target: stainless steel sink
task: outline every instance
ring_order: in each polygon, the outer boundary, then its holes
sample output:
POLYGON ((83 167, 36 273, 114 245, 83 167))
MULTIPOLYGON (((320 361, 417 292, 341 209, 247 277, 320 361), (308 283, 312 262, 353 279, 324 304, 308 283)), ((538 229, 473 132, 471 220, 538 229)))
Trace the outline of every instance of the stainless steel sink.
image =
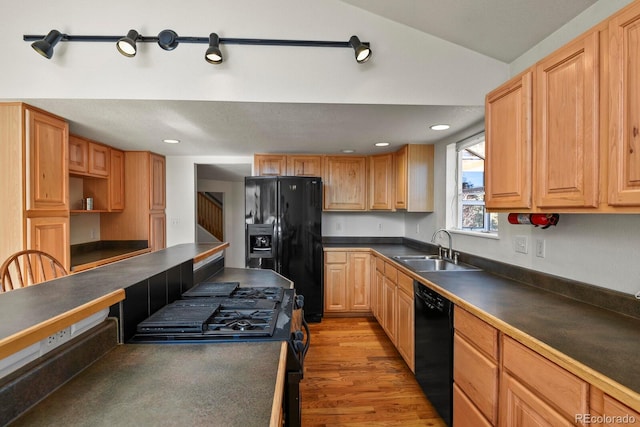
POLYGON ((455 263, 446 259, 442 258, 437 255, 418 255, 414 256, 398 256, 392 257, 410 269, 416 272, 435 272, 458 271, 480 271, 479 268, 463 263, 455 263))

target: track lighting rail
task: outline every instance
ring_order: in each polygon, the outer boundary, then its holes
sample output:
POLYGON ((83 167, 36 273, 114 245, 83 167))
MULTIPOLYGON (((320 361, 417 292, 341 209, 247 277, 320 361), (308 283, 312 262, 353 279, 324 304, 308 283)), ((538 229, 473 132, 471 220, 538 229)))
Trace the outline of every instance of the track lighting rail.
MULTIPOLYGON (((146 36, 140 35, 134 30, 130 30, 126 37, 105 35, 74 35, 61 33, 53 29, 48 35, 23 35, 23 41, 33 42, 32 47, 41 54, 49 59, 53 56, 53 47, 59 42, 106 42, 117 43, 122 54, 129 57, 135 56, 136 50, 135 43, 158 43, 164 50, 173 50, 179 43, 198 44, 206 44, 217 49, 217 44, 238 45, 283 46, 352 48, 355 50, 357 63, 367 62, 371 55, 370 43, 360 41, 357 36, 352 36, 349 41, 327 41, 245 38, 219 38, 214 32, 208 37, 201 37, 179 36, 171 30, 164 30, 157 36, 146 36), (121 49, 123 40, 130 48, 126 53, 121 49)), ((207 57, 207 61, 214 63, 222 62, 221 53, 218 61, 212 61, 207 57)))

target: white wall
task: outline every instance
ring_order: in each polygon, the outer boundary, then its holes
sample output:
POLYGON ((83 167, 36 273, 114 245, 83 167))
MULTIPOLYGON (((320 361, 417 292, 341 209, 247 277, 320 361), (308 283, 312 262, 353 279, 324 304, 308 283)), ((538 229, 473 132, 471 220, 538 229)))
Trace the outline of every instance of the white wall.
POLYGON ((245 230, 244 215, 243 217, 245 199, 244 182, 214 181, 216 180, 197 180, 197 191, 218 192, 223 193, 224 207, 223 229, 224 237, 224 241, 228 242, 230 246, 225 252, 225 265, 229 267, 236 267, 241 268, 245 267, 245 248, 244 244, 245 230))
POLYGON ((509 65, 362 10, 337 0, 218 0, 214 2, 208 0, 136 2, 117 0, 106 2, 80 2, 72 0, 18 2, 13 0, 0 0, 1 9, 5 18, 0 29, 4 58, 0 83, 0 99, 49 98, 198 100, 437 105, 482 105, 485 93, 508 76, 509 65), (203 61, 206 45, 182 43, 172 52, 164 51, 154 43, 139 43, 139 52, 135 58, 125 58, 117 52, 113 43, 58 43, 51 61, 36 54, 22 38, 24 34, 45 34, 53 28, 72 35, 123 35, 132 27, 145 36, 155 36, 164 29, 172 29, 182 36, 206 36, 215 31, 223 38, 260 38, 347 41, 353 33, 371 43, 375 58, 363 66, 356 65, 352 51, 344 49, 221 45, 227 60, 217 67, 203 61), (469 70, 473 70, 474 78, 469 78, 469 70))
MULTIPOLYGON (((197 187, 196 178, 196 164, 252 164, 253 157, 188 156, 166 156, 166 189, 167 205, 166 209, 167 223, 167 247, 182 243, 195 242, 196 224, 195 212, 197 187)), ((204 180, 197 184, 202 186, 203 191, 217 191, 225 193, 225 202, 230 209, 225 209, 225 235, 230 246, 225 252, 225 265, 232 267, 244 267, 244 223, 243 219, 244 205, 244 183, 230 183, 204 180)))

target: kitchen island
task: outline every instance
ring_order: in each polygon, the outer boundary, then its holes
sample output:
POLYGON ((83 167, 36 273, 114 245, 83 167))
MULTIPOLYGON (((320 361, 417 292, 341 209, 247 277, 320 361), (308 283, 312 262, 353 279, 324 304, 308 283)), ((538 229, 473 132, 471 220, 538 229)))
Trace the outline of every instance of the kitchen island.
MULTIPOLYGON (((177 286, 193 286, 195 276, 212 265, 216 268, 212 280, 228 281, 233 279, 243 286, 259 285, 292 288, 292 283, 276 273, 266 270, 225 269, 216 255, 229 245, 225 243, 209 245, 190 244, 180 245, 76 274, 35 286, 0 295, 0 307, 15 315, 0 326, 0 349, 9 352, 40 336, 77 320, 85 314, 80 309, 94 306, 98 300, 100 309, 111 304, 111 313, 119 317, 119 328, 111 318, 95 328, 112 328, 112 347, 92 365, 76 367, 68 382, 22 415, 16 425, 51 425, 53 418, 56 424, 85 425, 201 425, 254 426, 277 425, 281 415, 287 347, 287 342, 277 341, 216 343, 211 345, 193 344, 122 344, 122 322, 131 322, 133 311, 148 315, 147 301, 156 301, 154 295, 163 294, 167 299, 172 280, 178 277, 177 286), (119 346, 114 329, 119 329, 119 346), (139 295, 142 288, 147 290, 146 295, 139 295), (131 301, 143 302, 132 305, 131 301)), ((2 379, 0 390, 4 402, 14 402, 3 406, 1 424, 5 424, 22 413, 10 410, 28 397, 21 394, 21 378, 28 378, 40 388, 54 376, 46 371, 46 364, 37 360, 2 379)), ((77 354, 84 352, 82 339, 91 333, 87 332, 60 347, 73 364, 77 354)), ((61 384, 50 384, 50 392, 61 384)))

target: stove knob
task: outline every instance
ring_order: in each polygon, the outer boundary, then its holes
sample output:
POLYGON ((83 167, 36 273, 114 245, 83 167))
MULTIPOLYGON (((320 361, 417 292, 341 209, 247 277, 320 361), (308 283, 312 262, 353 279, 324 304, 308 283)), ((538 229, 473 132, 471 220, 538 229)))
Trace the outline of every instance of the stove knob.
POLYGON ((298 341, 302 341, 304 339, 304 335, 302 331, 299 330, 294 333, 294 339, 298 341))
POLYGON ((299 353, 303 352, 304 348, 304 344, 302 341, 298 340, 294 340, 293 346, 294 344, 294 350, 298 353, 299 353))
POLYGON ((296 295, 295 301, 298 308, 303 308, 304 304, 304 296, 302 295, 296 295))

